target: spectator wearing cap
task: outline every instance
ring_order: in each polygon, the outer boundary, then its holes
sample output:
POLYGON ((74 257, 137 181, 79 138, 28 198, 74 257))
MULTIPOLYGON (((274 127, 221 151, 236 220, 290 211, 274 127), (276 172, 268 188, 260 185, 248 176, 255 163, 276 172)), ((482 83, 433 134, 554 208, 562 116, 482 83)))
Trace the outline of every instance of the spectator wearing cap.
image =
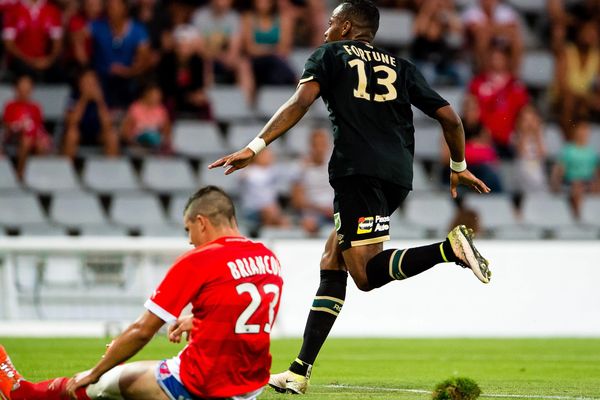
POLYGON ((210 118, 210 109, 208 99, 204 89, 204 62, 199 54, 203 45, 198 31, 192 25, 184 25, 176 28, 173 33, 174 47, 172 51, 166 52, 162 57, 158 69, 158 78, 165 97, 165 102, 171 115, 183 113, 204 119, 210 118))
POLYGON ((4 16, 4 24, 2 32, 4 46, 9 57, 8 62, 9 69, 16 75, 28 74, 36 80, 47 81, 57 81, 61 79, 61 73, 57 65, 57 61, 62 49, 63 30, 60 10, 53 4, 45 0, 20 0, 19 2, 9 7, 4 16))

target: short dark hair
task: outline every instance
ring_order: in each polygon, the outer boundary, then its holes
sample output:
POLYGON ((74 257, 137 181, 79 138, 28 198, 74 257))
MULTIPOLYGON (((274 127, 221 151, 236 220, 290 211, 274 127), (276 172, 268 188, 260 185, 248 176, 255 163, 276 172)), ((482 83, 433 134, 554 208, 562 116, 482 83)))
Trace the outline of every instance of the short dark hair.
POLYGON ((350 20, 359 26, 369 29, 374 37, 378 29, 380 16, 379 11, 375 4, 370 0, 346 0, 341 3, 343 7, 341 11, 343 18, 350 20))
POLYGON ((208 218, 214 226, 234 226, 236 223, 236 217, 235 208, 232 200, 228 194, 223 190, 216 186, 209 185, 201 188, 189 198, 184 209, 184 215, 186 219, 193 219, 197 215, 202 215, 208 218))

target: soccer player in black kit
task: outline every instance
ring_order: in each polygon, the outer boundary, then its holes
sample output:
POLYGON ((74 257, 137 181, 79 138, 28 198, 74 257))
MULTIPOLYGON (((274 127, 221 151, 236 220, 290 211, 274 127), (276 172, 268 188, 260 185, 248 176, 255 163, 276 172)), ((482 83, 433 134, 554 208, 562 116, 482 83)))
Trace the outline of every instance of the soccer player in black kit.
POLYGON ((467 185, 479 193, 488 193, 490 188, 467 170, 464 154, 464 132, 460 119, 450 105, 431 88, 413 64, 371 45, 379 25, 379 11, 370 0, 350 0, 342 3, 333 11, 325 37, 325 43, 310 56, 295 93, 274 115, 255 139, 244 149, 215 161, 210 167, 226 167, 226 175, 247 166, 257 153, 296 124, 318 97, 322 97, 329 110, 334 136, 334 149, 329 165, 330 182, 335 192, 334 207, 335 229, 328 238, 321 262, 321 280, 307 321, 300 353, 287 371, 271 376, 269 384, 278 391, 302 394, 306 391, 313 364, 343 305, 345 297, 348 271, 360 291, 369 291, 395 280, 402 280, 418 274, 440 263, 453 262, 471 270, 484 283, 488 283, 491 275, 488 264, 473 245, 472 231, 463 226, 454 227, 443 242, 416 248, 383 250, 383 242, 389 239, 390 216, 412 189, 412 168, 414 149, 414 132, 411 104, 439 122, 451 154, 451 196, 456 197, 457 184, 467 185))

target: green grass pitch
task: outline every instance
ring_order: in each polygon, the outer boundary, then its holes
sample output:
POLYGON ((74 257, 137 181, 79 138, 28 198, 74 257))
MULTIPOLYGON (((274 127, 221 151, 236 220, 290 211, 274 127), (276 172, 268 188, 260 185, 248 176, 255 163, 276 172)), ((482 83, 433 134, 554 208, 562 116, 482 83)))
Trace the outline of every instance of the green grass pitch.
MULTIPOLYGON (((423 392, 432 390, 436 383, 453 376, 465 376, 474 379, 482 389, 482 398, 509 399, 517 400, 542 399, 555 400, 600 399, 600 339, 331 339, 326 344, 313 371, 310 391, 303 399, 430 399, 430 394, 423 392)), ((0 343, 6 347, 18 369, 30 380, 35 381, 60 376, 68 376, 92 366, 103 352, 106 339, 30 339, 0 338, 0 343)), ((273 340, 273 371, 278 372, 285 369, 296 355, 301 343, 298 339, 273 340)), ((162 337, 158 337, 135 359, 160 359, 175 355, 181 346, 170 344, 162 337)), ((280 399, 289 397, 267 389, 260 399, 280 399)))

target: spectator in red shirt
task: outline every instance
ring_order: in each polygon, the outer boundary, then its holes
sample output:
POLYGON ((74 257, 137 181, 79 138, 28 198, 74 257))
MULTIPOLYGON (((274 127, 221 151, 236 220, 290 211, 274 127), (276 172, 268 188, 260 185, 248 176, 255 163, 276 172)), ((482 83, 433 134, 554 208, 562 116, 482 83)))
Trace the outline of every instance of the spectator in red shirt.
POLYGON ((49 151, 51 143, 50 137, 46 131, 43 122, 42 111, 39 105, 30 100, 33 87, 33 82, 31 77, 25 75, 17 78, 15 85, 15 99, 6 104, 3 115, 3 121, 5 136, 4 141, 8 143, 16 143, 18 147, 17 156, 17 173, 19 177, 23 177, 26 159, 30 153, 43 154, 49 151))
POLYGON ((513 157, 512 136, 519 111, 529 102, 529 96, 526 88, 511 72, 509 66, 509 58, 505 49, 498 47, 492 47, 487 58, 488 64, 484 71, 473 78, 469 86, 469 92, 476 97, 481 111, 481 122, 490 132, 499 155, 503 158, 509 158, 513 157))
POLYGON ((60 80, 61 76, 60 70, 55 63, 62 50, 62 38, 63 32, 62 28, 61 13, 57 7, 45 0, 20 0, 18 3, 9 8, 4 17, 4 26, 2 32, 5 48, 9 57, 9 67, 16 75, 27 74, 33 76, 36 80, 53 81, 60 80))

